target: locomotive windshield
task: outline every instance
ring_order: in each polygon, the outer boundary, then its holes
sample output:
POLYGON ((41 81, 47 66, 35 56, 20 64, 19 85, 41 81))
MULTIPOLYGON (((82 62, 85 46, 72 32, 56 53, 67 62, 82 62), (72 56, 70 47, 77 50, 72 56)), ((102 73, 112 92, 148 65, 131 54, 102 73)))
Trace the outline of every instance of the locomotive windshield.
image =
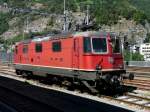
POLYGON ((84 53, 92 53, 90 52, 97 53, 106 53, 107 51, 107 45, 106 38, 99 38, 95 37, 97 38, 86 37, 83 39, 84 49, 83 47, 84 53))
POLYGON ((106 53, 107 51, 107 45, 106 38, 92 38, 92 44, 93 52, 96 53, 106 53))

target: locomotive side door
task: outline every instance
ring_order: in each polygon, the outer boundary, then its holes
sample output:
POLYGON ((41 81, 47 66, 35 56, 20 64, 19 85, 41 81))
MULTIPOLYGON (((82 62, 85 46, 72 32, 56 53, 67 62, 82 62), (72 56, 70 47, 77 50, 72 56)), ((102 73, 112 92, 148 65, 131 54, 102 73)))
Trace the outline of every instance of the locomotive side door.
POLYGON ((73 52, 72 63, 73 61, 72 66, 74 69, 79 69, 79 38, 75 38, 73 41, 73 52))
POLYGON ((23 47, 23 61, 26 65, 29 61, 28 50, 28 44, 24 44, 23 47))

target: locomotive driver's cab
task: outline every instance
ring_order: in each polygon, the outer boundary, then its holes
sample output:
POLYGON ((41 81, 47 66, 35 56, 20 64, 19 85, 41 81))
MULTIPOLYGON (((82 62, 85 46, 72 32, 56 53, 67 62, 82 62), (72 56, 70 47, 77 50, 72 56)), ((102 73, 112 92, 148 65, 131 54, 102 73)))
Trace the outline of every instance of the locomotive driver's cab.
POLYGON ((86 60, 87 64, 88 62, 92 65, 88 67, 91 67, 93 70, 94 68, 97 72, 99 78, 103 80, 107 83, 109 84, 118 85, 122 76, 125 72, 123 60, 122 50, 122 46, 120 37, 115 34, 103 33, 99 34, 101 35, 91 35, 88 37, 84 37, 83 40, 83 45, 84 53, 86 53, 91 54, 89 58, 88 59, 90 60, 86 60))
POLYGON ((110 39, 109 40, 112 46, 112 53, 122 53, 122 45, 120 37, 115 35, 116 34, 110 34, 110 39))
POLYGON ((84 39, 83 41, 84 53, 100 54, 108 54, 109 52, 108 44, 110 44, 112 48, 112 53, 122 53, 122 46, 121 41, 118 35, 117 37, 115 34, 111 34, 110 37, 105 36, 107 35, 100 36, 96 36, 86 37, 82 38, 84 39), (108 38, 108 42, 107 40, 108 38))

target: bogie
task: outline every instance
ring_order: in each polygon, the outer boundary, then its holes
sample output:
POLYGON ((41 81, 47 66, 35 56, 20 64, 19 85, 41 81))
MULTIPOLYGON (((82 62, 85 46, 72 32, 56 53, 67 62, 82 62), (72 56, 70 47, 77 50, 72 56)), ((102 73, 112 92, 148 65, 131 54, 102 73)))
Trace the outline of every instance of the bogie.
POLYGON ((16 74, 18 75, 22 75, 22 71, 17 69, 16 70, 16 74))

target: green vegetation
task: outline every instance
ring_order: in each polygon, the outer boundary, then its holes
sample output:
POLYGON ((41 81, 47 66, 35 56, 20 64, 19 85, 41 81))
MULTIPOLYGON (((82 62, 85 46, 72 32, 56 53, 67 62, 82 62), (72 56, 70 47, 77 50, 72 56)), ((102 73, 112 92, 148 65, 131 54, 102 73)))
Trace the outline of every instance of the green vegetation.
POLYGON ((125 51, 124 54, 124 60, 127 61, 144 61, 144 59, 143 55, 142 55, 138 53, 130 53, 129 51, 125 51))
MULTIPOLYGON (((128 19, 133 19, 138 23, 143 23, 145 19, 149 19, 150 10, 149 9, 150 5, 150 1, 148 0, 66 0, 66 9, 69 10, 75 11, 79 11, 79 7, 81 12, 86 10, 86 5, 90 5, 91 12, 90 12, 93 18, 96 18, 96 23, 99 25, 105 24, 109 25, 116 24, 121 17, 124 17, 128 19), (141 10, 143 11, 139 11, 139 9, 141 10), (146 9, 145 7, 146 5, 146 9)), ((3 0, 0 2, 7 2, 9 6, 16 7, 27 8, 33 6, 34 4, 39 3, 43 4, 43 7, 39 10, 41 11, 50 13, 63 14, 63 0, 20 0, 3 0)))
MULTIPOLYGON (((150 9, 149 11, 150 4, 150 0, 66 0, 66 10, 70 10, 74 12, 79 12, 77 11, 85 12, 86 10, 86 6, 89 5, 90 7, 90 16, 91 14, 92 18, 95 18, 96 25, 99 26, 103 25, 103 24, 111 26, 112 25, 118 23, 118 19, 119 20, 124 17, 124 18, 132 20, 130 19, 132 19, 136 21, 138 23, 144 24, 146 19, 150 20, 150 9)), ((46 12, 50 14, 52 13, 59 14, 63 14, 63 0, 0 0, 0 4, 7 3, 9 7, 17 8, 30 9, 32 5, 33 6, 38 3, 41 3, 42 5, 43 6, 36 10, 40 12, 46 12)), ((24 19, 26 19, 26 17, 30 17, 32 19, 36 19, 37 16, 33 15, 35 14, 28 13, 24 14, 20 13, 15 13, 13 16, 9 13, 0 13, 0 35, 9 29, 9 25, 8 23, 10 19, 14 16, 15 17, 19 17, 20 19, 20 21, 15 25, 19 27, 21 34, 22 32, 22 27, 24 23, 24 19)), ((13 39, 8 41, 12 41, 12 43, 20 40, 23 38, 20 34, 13 39)), ((49 21, 49 25, 53 25, 53 21, 49 21)), ((24 37, 27 38, 28 38, 29 33, 28 35, 24 35, 28 37, 24 37)))
POLYGON ((0 14, 0 36, 2 34, 9 29, 8 20, 9 19, 7 14, 1 13, 0 14))
POLYGON ((144 25, 145 23, 146 18, 147 20, 146 14, 145 16, 144 12, 140 11, 138 11, 134 13, 133 17, 134 21, 137 21, 135 22, 140 23, 144 25))
POLYGON ((107 0, 105 1, 99 0, 101 1, 97 0, 95 1, 95 5, 97 2, 97 5, 96 6, 93 15, 94 13, 93 17, 95 15, 96 16, 96 20, 97 24, 104 24, 109 25, 116 24, 119 18, 118 14, 116 13, 119 13, 115 10, 116 9, 111 7, 113 7, 117 4, 116 3, 112 1, 107 0), (111 5, 106 5, 108 4, 113 4, 111 5))
POLYGON ((148 20, 150 21, 150 0, 129 0, 131 4, 137 8, 139 10, 140 10, 146 14, 148 20))
POLYGON ((147 37, 144 41, 144 43, 150 43, 150 32, 149 34, 148 32, 147 37))
POLYGON ((0 38, 0 43, 3 44, 4 42, 4 40, 1 36, 0 38))
POLYGON ((96 15, 96 19, 98 23, 103 24, 105 24, 109 25, 116 24, 121 18, 122 17, 126 18, 127 19, 133 19, 138 23, 144 24, 145 19, 147 19, 148 18, 144 12, 144 11, 137 10, 137 9, 130 4, 128 0, 97 0, 95 2, 96 4, 96 8, 94 15, 96 15), (109 5, 110 4, 112 5, 109 5))

